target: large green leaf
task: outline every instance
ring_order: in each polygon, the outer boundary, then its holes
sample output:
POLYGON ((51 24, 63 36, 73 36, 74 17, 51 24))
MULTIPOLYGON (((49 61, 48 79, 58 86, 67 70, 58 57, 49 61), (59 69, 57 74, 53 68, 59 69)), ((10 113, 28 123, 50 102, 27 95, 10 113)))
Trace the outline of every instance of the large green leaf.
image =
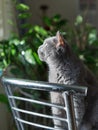
POLYGON ((94 29, 89 33, 88 37, 88 41, 90 45, 94 43, 97 39, 97 31, 98 30, 94 29))
POLYGON ((31 17, 31 14, 29 13, 19 13, 18 17, 21 19, 26 19, 31 17))
POLYGON ((35 31, 40 34, 46 36, 48 34, 46 30, 42 27, 36 25, 34 28, 35 31))
POLYGON ((79 14, 76 18, 75 25, 78 25, 82 23, 83 21, 83 17, 80 15, 79 14))
POLYGON ((26 11, 30 9, 29 6, 28 6, 25 4, 21 3, 17 5, 16 8, 21 11, 26 11))
POLYGON ((31 49, 29 49, 24 52, 24 53, 26 61, 30 63, 31 64, 35 65, 36 63, 35 58, 34 60, 33 54, 31 49))

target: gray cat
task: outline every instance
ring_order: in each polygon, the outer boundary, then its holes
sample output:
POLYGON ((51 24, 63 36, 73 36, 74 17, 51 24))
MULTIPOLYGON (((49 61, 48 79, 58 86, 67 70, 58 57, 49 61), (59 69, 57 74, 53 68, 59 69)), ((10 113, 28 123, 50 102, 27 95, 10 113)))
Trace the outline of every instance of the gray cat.
MULTIPOLYGON (((78 125, 79 130, 93 130, 93 127, 96 127, 96 125, 98 122, 98 83, 97 83, 95 78, 89 70, 90 69, 87 69, 80 59, 74 54, 70 46, 67 42, 59 32, 57 32, 56 36, 51 37, 46 39, 43 44, 43 45, 40 46, 38 50, 39 59, 47 63, 49 67, 49 82, 56 83, 66 84, 71 85, 79 85, 87 86, 88 88, 88 94, 85 100, 84 97, 80 96, 74 96, 74 100, 75 112, 77 127, 78 125)), ((53 92, 50 93, 51 101, 52 103, 61 104, 59 105, 64 105, 64 101, 61 93, 53 92)), ((60 130, 60 128, 63 128, 64 130, 68 130, 67 125, 66 123, 62 121, 62 122, 58 120, 54 120, 54 126, 60 130)), ((53 115, 62 117, 66 118, 64 117, 66 116, 63 110, 60 110, 56 108, 52 108, 52 111, 53 115)), ((95 129, 98 130, 98 128, 95 129)))

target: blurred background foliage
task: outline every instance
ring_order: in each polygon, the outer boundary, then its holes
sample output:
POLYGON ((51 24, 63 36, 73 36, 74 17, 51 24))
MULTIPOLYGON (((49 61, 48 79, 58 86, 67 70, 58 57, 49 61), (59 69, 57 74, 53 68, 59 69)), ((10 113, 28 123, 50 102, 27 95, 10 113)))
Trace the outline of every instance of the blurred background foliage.
MULTIPOLYGON (((6 40, 0 41, 0 70, 5 70, 9 66, 15 66, 11 68, 11 72, 15 75, 15 77, 32 79, 35 80, 46 80, 47 78, 47 69, 45 64, 40 61, 38 57, 37 52, 38 47, 42 44, 44 39, 50 36, 56 35, 56 31, 60 30, 64 36, 69 42, 72 45, 73 49, 77 54, 92 71, 97 75, 98 65, 98 52, 97 54, 98 48, 98 43, 97 30, 91 24, 87 23, 85 19, 80 15, 77 16, 73 24, 72 24, 66 19, 62 19, 61 15, 57 14, 51 18, 47 16, 43 16, 42 18, 43 26, 35 25, 33 25, 28 22, 30 18, 31 17, 32 17, 31 13, 28 11, 30 10, 29 6, 22 3, 15 2, 17 14, 17 21, 18 35, 12 33, 10 38, 6 40)), ((9 22, 14 24, 13 21, 9 22)))

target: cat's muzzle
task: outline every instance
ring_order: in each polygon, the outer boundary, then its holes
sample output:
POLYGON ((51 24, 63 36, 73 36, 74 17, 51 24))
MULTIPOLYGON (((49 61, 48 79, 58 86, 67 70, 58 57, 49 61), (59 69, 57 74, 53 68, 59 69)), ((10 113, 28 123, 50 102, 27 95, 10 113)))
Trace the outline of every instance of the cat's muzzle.
POLYGON ((38 49, 38 55, 41 61, 44 61, 45 54, 44 53, 41 47, 41 45, 38 49))

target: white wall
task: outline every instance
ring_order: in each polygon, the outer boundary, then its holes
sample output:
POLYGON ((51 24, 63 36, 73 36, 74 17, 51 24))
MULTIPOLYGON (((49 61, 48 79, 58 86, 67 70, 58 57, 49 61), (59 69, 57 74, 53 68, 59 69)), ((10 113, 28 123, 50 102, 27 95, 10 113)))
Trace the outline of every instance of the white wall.
POLYGON ((17 32, 16 25, 15 15, 14 8, 12 0, 0 0, 0 40, 5 39, 7 39, 10 35, 11 32, 17 32), (9 20, 10 22, 12 20, 14 24, 12 24, 14 25, 10 24, 9 20))
POLYGON ((4 26, 3 21, 3 5, 2 1, 4 0, 0 0, 0 41, 4 35, 4 29, 3 31, 4 26))
POLYGON ((49 7, 48 12, 48 16, 52 16, 56 14, 61 14, 63 19, 64 18, 70 19, 70 21, 73 21, 77 15, 78 13, 78 6, 79 8, 78 4, 78 0, 73 0, 75 1, 71 0, 37 0, 39 1, 35 0, 26 0, 26 1, 31 8, 32 18, 32 22, 35 24, 41 24, 41 17, 40 19, 41 15, 40 6, 43 5, 48 5, 49 7))
MULTIPOLYGON (((43 5, 48 5, 49 7, 48 12, 48 16, 52 16, 56 14, 61 14, 62 18, 66 18, 70 20, 70 22, 73 22, 78 14, 81 14, 79 13, 83 14, 85 12, 81 12, 79 8, 80 4, 79 5, 79 0, 73 0, 75 1, 71 0, 25 0, 28 5, 30 5, 31 9, 32 17, 31 22, 32 20, 32 23, 36 24, 40 24, 42 23, 41 19, 41 15, 40 6, 43 5)), ((88 12, 87 17, 89 22, 98 28, 98 0, 94 1, 96 2, 96 8, 94 12, 93 11, 89 11, 88 9, 88 12)))

